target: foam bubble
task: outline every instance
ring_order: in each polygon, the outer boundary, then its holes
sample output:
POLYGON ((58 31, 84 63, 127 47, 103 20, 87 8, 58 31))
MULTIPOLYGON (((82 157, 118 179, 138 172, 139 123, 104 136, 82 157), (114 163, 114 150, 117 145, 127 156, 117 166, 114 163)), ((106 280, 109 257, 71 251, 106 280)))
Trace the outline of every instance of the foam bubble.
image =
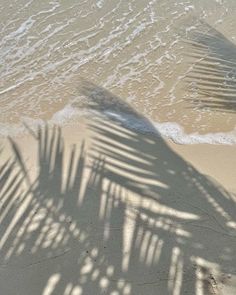
POLYGON ((57 124, 62 124, 66 122, 72 118, 73 117, 80 114, 81 113, 78 109, 73 107, 69 104, 70 105, 67 105, 62 109, 54 114, 52 117, 51 122, 57 124))
POLYGON ((104 3, 104 0, 100 0, 96 2, 96 5, 99 9, 103 7, 104 3))

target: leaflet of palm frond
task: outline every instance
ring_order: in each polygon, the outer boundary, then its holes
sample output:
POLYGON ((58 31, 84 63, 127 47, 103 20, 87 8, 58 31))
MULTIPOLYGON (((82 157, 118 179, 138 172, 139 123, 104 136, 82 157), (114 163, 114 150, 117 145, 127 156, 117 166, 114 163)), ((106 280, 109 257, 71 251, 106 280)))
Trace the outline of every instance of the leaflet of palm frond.
POLYGON ((37 133, 35 133, 35 131, 30 128, 26 122, 23 122, 23 124, 28 132, 29 132, 29 135, 30 133, 32 137, 37 140, 37 133))
POLYGON ((230 78, 226 76, 218 76, 218 77, 214 75, 214 77, 209 75, 205 75, 200 76, 196 73, 193 74, 188 76, 187 81, 195 80, 196 81, 200 84, 201 83, 205 83, 205 85, 218 85, 222 87, 220 88, 228 88, 232 87, 233 90, 235 90, 235 85, 236 81, 232 78, 230 78), (207 80, 203 79, 206 78, 207 80), (222 84, 223 82, 223 86, 222 84))
POLYGON ((1 190, 3 186, 6 182, 6 178, 7 179, 15 163, 10 161, 10 159, 8 159, 5 163, 1 165, 0 172, 0 188, 1 190))
POLYGON ((31 181, 23 160, 22 155, 20 149, 17 144, 17 143, 12 140, 14 139, 9 138, 9 141, 13 150, 16 160, 19 165, 24 176, 26 181, 27 181, 28 186, 31 187, 31 181))
POLYGON ((236 63, 235 63, 231 61, 225 60, 221 58, 216 54, 213 53, 209 51, 201 51, 199 50, 196 54, 193 50, 191 53, 186 54, 186 56, 187 56, 194 59, 195 60, 199 59, 198 60, 197 62, 202 65, 210 66, 215 67, 221 70, 222 71, 228 71, 235 70, 236 66, 236 63))
POLYGON ((76 198, 75 202, 77 205, 78 201, 78 197, 82 194, 81 193, 83 178, 83 174, 85 170, 85 160, 86 156, 85 149, 85 144, 83 141, 82 143, 79 150, 79 154, 77 153, 78 147, 76 147, 76 145, 73 146, 69 157, 69 164, 67 168, 67 176, 65 176, 65 183, 63 191, 63 194, 70 194, 76 198))
POLYGON ((8 160, 1 166, 0 171, 0 225, 0 248, 3 254, 6 251, 10 251, 11 248, 9 246, 10 240, 9 236, 17 234, 14 225, 18 221, 15 215, 22 202, 24 202, 26 195, 22 185, 25 180, 25 175, 22 171, 22 169, 19 165, 15 156, 13 160, 8 160), (9 224, 9 220, 11 221, 9 224))
POLYGON ((214 110, 217 111, 222 111, 222 107, 224 107, 224 112, 232 113, 235 112, 231 109, 234 109, 236 107, 236 103, 234 102, 231 103, 227 101, 229 100, 214 101, 201 99, 197 101, 194 101, 195 104, 202 104, 198 107, 201 109, 205 109, 209 108, 214 110))
POLYGON ((196 79, 196 85, 189 85, 190 90, 193 87, 198 90, 199 94, 201 93, 202 94, 205 92, 206 95, 208 96, 212 95, 215 99, 218 95, 222 96, 226 97, 224 98, 234 99, 236 95, 236 91, 235 87, 227 84, 223 85, 219 83, 208 81, 210 82, 201 82, 200 80, 196 79))
POLYGON ((64 152, 63 141, 60 128, 55 126, 51 129, 45 124, 45 128, 39 127, 38 132, 38 149, 39 173, 38 182, 39 180, 39 186, 43 186, 40 183, 44 183, 45 179, 53 180, 57 185, 58 192, 62 191, 61 190, 62 180, 63 158, 64 152))
POLYGON ((17 193, 16 192, 20 186, 24 178, 21 173, 22 172, 17 169, 13 169, 15 168, 15 162, 10 162, 12 161, 8 160, 1 166, 0 171, 0 195, 1 205, 0 212, 5 209, 6 206, 7 208, 7 202, 12 202, 12 198, 8 197, 11 195, 12 196, 17 193))
POLYGON ((87 227, 95 226, 95 231, 97 226, 101 226, 104 224, 104 220, 99 217, 99 213, 101 209, 101 199, 103 194, 105 193, 104 188, 104 182, 106 178, 105 176, 106 170, 106 163, 104 157, 98 156, 97 160, 92 161, 92 166, 90 166, 90 171, 88 177, 83 195, 80 197, 79 204, 80 219, 83 224, 87 227))
POLYGON ((204 64, 199 61, 197 61, 194 65, 193 71, 190 72, 193 73, 199 73, 215 77, 228 77, 226 76, 233 78, 235 77, 235 73, 234 75, 233 72, 232 68, 226 67, 224 70, 224 67, 222 67, 216 64, 204 64))

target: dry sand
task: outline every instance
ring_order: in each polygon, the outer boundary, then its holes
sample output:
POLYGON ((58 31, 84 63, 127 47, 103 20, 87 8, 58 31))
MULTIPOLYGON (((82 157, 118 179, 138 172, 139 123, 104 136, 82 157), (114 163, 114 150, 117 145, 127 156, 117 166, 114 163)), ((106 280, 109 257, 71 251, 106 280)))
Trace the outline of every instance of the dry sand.
POLYGON ((165 141, 157 135, 145 134, 129 128, 110 118, 93 118, 81 120, 79 127, 65 126, 62 130, 43 127, 34 135, 25 135, 9 143, 9 139, 2 140, 0 187, 0 286, 2 295, 63 294, 112 294, 159 295, 172 294, 236 294, 236 235, 235 176, 235 147, 206 145, 179 146, 165 141))

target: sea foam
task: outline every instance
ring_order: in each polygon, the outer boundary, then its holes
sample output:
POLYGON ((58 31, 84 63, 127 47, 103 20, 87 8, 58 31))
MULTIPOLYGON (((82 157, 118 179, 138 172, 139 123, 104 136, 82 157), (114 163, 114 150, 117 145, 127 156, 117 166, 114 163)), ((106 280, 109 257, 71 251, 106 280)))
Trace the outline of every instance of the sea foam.
MULTIPOLYGON (((91 120, 95 117, 102 117, 110 119, 120 123, 124 127, 137 132, 148 134, 153 134, 153 136, 161 136, 169 139, 178 144, 213 144, 217 145, 221 144, 228 145, 236 145, 236 127, 234 130, 227 132, 221 132, 202 134, 196 132, 187 134, 182 126, 175 122, 154 122, 136 113, 117 112, 109 109, 102 112, 92 111, 88 109, 81 110, 81 109, 74 107, 70 103, 62 109, 55 113, 48 122, 48 124, 64 125, 70 122, 77 123, 80 117, 85 116, 89 119, 91 116, 91 120)), ((0 136, 14 136, 20 133, 24 132, 24 128, 21 126, 0 123, 0 136)), ((43 120, 25 117, 21 120, 28 125, 34 127, 44 124, 43 120)))
POLYGON ((143 117, 136 116, 132 114, 120 114, 109 111, 105 113, 121 122, 122 124, 131 129, 136 130, 140 132, 151 133, 159 133, 159 135, 167 138, 178 144, 215 144, 236 145, 236 127, 234 130, 227 132, 219 132, 203 134, 200 134, 197 132, 187 134, 182 126, 175 122, 153 122, 143 117))
POLYGON ((236 130, 235 130, 228 132, 220 132, 214 133, 200 134, 196 132, 188 134, 184 132, 184 131, 183 127, 178 124, 174 122, 166 122, 164 123, 154 123, 154 124, 156 128, 163 137, 166 137, 170 139, 174 142, 178 144, 221 144, 232 145, 236 144, 236 130))

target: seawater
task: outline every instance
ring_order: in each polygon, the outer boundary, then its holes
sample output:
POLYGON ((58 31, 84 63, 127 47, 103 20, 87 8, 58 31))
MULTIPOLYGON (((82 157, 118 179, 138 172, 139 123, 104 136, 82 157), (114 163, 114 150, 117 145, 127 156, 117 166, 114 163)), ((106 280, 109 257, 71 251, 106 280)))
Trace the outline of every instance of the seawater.
MULTIPOLYGON (((79 1, 64 1, 10 0, 6 6, 5 1, 0 0, 0 114, 0 136, 13 135, 23 131, 22 122, 33 124, 39 123, 45 120, 57 124, 65 124, 84 110, 83 101, 80 91, 80 82, 81 78, 103 87, 128 104, 133 108, 149 119, 162 135, 170 138, 176 142, 186 144, 193 143, 236 144, 236 16, 236 1, 225 0, 151 1, 138 0, 128 1, 101 0, 79 1)), ((131 117, 118 112, 116 115, 134 128, 138 123, 131 117)), ((143 125, 140 121, 138 129, 143 125)))

